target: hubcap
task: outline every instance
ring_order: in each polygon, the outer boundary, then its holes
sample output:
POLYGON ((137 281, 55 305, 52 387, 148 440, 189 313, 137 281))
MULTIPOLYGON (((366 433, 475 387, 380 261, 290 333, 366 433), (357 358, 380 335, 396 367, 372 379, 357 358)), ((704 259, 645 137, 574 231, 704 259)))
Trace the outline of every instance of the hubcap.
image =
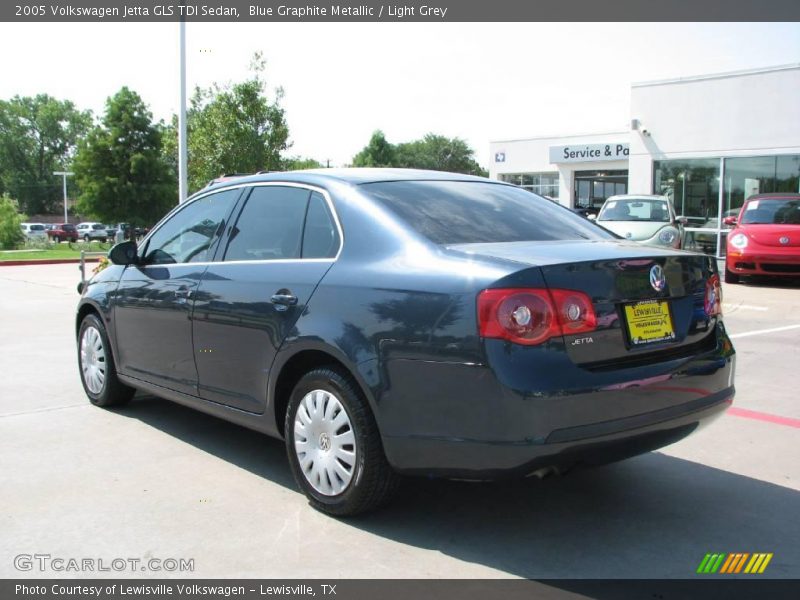
POLYGON ((348 414, 336 396, 325 390, 313 390, 303 397, 298 408, 294 423, 294 447, 299 464, 305 478, 316 491, 327 496, 334 496, 343 492, 348 486, 352 479, 356 462, 356 449, 354 432, 348 414))
POLYGON ((80 352, 81 366, 83 379, 90 392, 94 394, 101 394, 105 382, 106 372, 106 358, 102 338, 99 331, 94 327, 87 327, 84 331, 81 341, 80 352))

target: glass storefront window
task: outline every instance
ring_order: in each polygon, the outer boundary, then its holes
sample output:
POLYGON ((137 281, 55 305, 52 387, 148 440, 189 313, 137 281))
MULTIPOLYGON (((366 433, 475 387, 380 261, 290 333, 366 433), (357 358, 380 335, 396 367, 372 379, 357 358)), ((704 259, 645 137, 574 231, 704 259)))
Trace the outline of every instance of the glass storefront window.
POLYGON ((512 174, 500 174, 499 177, 501 181, 514 184, 537 194, 557 200, 559 196, 559 173, 514 173, 512 174))
POLYGON ((654 193, 664 195, 671 201, 678 215, 686 216, 692 226, 702 226, 710 220, 718 218, 719 196, 719 173, 720 163, 719 159, 693 159, 683 160, 654 161, 654 193))
MULTIPOLYGON (((687 237, 696 249, 724 256, 728 226, 720 225, 719 216, 720 169, 721 159, 660 160, 654 162, 654 193, 666 195, 672 201, 677 213, 688 218, 691 235, 687 237), (716 244, 719 231, 720 249, 716 244)), ((747 198, 755 194, 778 192, 800 193, 800 154, 777 156, 737 157, 724 159, 724 180, 722 184, 722 217, 736 216, 747 198)))

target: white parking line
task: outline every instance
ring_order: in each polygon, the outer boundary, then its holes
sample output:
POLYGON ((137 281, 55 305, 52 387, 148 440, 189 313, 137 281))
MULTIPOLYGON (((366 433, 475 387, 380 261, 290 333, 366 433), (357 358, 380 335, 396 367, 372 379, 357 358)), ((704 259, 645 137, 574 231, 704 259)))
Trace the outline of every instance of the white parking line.
POLYGON ((723 309, 732 311, 737 309, 741 309, 759 311, 768 311, 769 309, 768 307, 742 304, 735 304, 723 303, 723 309))
POLYGON ((753 331, 740 333, 736 333, 729 336, 731 338, 737 338, 746 337, 765 334, 786 331, 796 329, 800 329, 800 324, 792 325, 774 328, 753 331))

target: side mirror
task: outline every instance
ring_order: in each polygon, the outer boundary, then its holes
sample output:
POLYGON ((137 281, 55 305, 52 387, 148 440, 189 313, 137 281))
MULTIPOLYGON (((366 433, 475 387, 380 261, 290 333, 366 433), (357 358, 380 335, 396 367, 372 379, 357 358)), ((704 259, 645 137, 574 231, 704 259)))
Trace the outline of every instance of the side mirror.
POLYGON ((109 252, 109 260, 116 265, 127 265, 136 264, 138 261, 137 246, 135 241, 125 241, 115 245, 109 252))
POLYGON ((689 219, 687 217, 683 216, 676 216, 676 221, 680 224, 686 227, 689 223, 689 219))
POLYGON ((723 218, 723 223, 724 225, 733 226, 737 225, 737 217, 732 216, 728 216, 723 218))

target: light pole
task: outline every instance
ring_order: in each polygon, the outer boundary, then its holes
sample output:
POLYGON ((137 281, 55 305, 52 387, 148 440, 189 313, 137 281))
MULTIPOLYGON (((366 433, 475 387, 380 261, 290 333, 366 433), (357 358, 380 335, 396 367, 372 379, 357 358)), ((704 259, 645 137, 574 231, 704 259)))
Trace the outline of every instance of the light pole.
POLYGON ((67 189, 67 176, 72 176, 75 174, 73 172, 61 171, 57 171, 52 174, 58 176, 62 176, 63 180, 63 189, 64 211, 64 222, 68 224, 67 189))
POLYGON ((187 197, 187 189, 188 185, 187 176, 187 137, 186 114, 186 55, 185 32, 186 23, 184 17, 181 17, 179 25, 179 56, 180 102, 178 118, 178 138, 179 154, 178 158, 179 184, 179 203, 183 203, 187 197))

